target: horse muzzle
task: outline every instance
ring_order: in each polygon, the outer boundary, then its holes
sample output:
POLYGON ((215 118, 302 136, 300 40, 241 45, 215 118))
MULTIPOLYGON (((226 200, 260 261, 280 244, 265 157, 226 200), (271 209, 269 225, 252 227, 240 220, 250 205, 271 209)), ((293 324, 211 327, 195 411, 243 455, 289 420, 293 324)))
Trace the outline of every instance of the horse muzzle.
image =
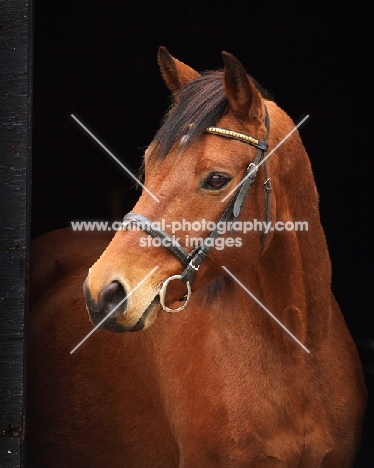
POLYGON ((153 323, 152 317, 161 308, 160 303, 160 297, 158 293, 152 298, 141 314, 138 318, 128 317, 129 302, 128 299, 130 295, 119 281, 113 281, 104 287, 100 293, 97 302, 93 299, 86 279, 83 285, 83 290, 86 302, 86 306, 89 316, 91 322, 94 326, 103 330, 119 333, 130 331, 138 331, 148 327, 151 322, 153 323))
POLYGON ((86 302, 86 305, 90 320, 94 326, 104 330, 115 332, 123 332, 129 329, 126 325, 117 322, 118 319, 126 314, 127 305, 127 298, 125 290, 121 283, 117 281, 114 281, 105 286, 102 290, 97 301, 93 299, 86 280, 83 285, 83 290, 86 302))

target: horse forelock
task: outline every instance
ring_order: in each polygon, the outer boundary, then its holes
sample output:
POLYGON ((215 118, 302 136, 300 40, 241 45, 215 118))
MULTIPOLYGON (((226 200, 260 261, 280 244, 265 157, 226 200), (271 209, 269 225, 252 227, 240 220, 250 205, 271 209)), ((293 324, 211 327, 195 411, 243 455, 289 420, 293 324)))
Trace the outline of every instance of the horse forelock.
MULTIPOLYGON (((216 124, 218 120, 228 112, 229 108, 229 103, 224 91, 222 78, 223 74, 222 71, 211 71, 204 73, 198 78, 189 82, 184 86, 175 94, 171 107, 164 117, 162 125, 156 134, 150 148, 149 158, 155 160, 163 160, 171 150, 178 143, 182 143, 184 150, 193 143, 205 132, 206 128, 216 124)), ((256 82, 254 82, 263 96, 269 99, 270 97, 262 87, 256 82)))
POLYGON ((201 135, 202 135, 207 127, 213 124, 228 111, 228 101, 225 95, 222 84, 222 73, 218 72, 208 72, 183 86, 175 95, 171 107, 164 117, 162 125, 156 134, 151 146, 152 150, 149 158, 164 159, 177 142, 182 142, 185 148, 194 142, 201 135))

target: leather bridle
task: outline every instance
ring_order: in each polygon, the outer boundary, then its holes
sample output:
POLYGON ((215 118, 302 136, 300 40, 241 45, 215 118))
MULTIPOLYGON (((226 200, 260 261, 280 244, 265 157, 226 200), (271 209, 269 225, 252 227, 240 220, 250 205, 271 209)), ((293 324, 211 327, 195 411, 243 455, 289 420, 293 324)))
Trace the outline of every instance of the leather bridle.
MULTIPOLYGON (((123 228, 128 229, 134 224, 155 238, 160 239, 162 245, 175 255, 185 268, 181 275, 174 275, 168 278, 163 284, 160 291, 160 303, 164 310, 168 312, 177 312, 184 309, 187 305, 191 294, 191 283, 195 273, 199 268, 204 258, 206 257, 219 234, 219 226, 226 222, 233 216, 235 222, 240 215, 249 192, 255 180, 259 165, 265 154, 268 148, 269 124, 269 119, 267 110, 265 106, 265 116, 264 123, 267 131, 264 139, 260 140, 248 135, 234 131, 216 127, 208 127, 204 132, 238 140, 258 148, 254 161, 247 166, 245 175, 242 180, 234 196, 229 203, 224 211, 215 228, 203 242, 196 247, 189 253, 169 234, 157 226, 148 218, 140 214, 130 212, 123 217, 123 228), (187 293, 184 304, 180 307, 176 309, 170 309, 165 304, 165 297, 168 284, 173 280, 179 280, 186 284, 187 289, 187 293)), ((267 173, 266 160, 264 160, 265 178, 264 187, 266 195, 266 205, 265 212, 266 222, 269 222, 271 214, 270 197, 271 187, 270 178, 267 173)), ((261 248, 263 248, 266 238, 267 231, 265 230, 262 235, 261 248)))

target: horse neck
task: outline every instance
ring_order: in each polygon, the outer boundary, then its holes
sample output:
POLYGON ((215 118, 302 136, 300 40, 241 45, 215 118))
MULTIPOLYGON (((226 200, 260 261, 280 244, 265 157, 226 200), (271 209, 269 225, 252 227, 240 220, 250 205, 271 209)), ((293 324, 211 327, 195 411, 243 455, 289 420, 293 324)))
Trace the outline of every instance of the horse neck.
POLYGON ((308 231, 290 231, 274 232, 268 247, 255 266, 259 289, 264 299, 273 310, 281 314, 280 319, 291 324, 295 321, 304 340, 311 336, 316 340, 321 339, 327 329, 331 310, 330 306, 331 296, 331 266, 324 233, 320 221, 318 206, 318 196, 309 159, 298 135, 280 148, 276 162, 289 167, 278 167, 279 178, 275 173, 273 181, 276 216, 276 220, 307 221, 308 231))
MULTIPOLYGON (((242 259, 237 260, 242 264, 236 263, 235 268, 241 280, 256 297, 288 328, 304 343, 312 336, 314 344, 324 337, 328 327, 331 310, 331 267, 324 234, 320 221, 318 207, 318 197, 308 157, 298 135, 295 136, 280 147, 270 164, 273 190, 272 195, 273 212, 271 221, 307 221, 309 230, 299 232, 295 231, 271 232, 264 252, 253 265, 245 265, 242 259)), ((244 307, 253 308, 255 301, 236 284, 235 294, 239 294, 247 303, 244 307)), ((288 132, 284 128, 277 137, 278 141, 288 132)))

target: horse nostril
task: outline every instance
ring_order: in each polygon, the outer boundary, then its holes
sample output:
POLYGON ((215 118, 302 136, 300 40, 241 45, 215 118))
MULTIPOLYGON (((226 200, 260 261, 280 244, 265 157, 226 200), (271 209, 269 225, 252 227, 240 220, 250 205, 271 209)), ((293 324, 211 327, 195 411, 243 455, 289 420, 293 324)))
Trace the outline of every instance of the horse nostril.
POLYGON ((122 325, 117 323, 117 319, 125 314, 127 306, 126 295, 125 289, 119 281, 114 281, 104 287, 100 293, 97 302, 93 299, 86 280, 83 285, 83 289, 86 301, 87 308, 90 320, 92 324, 101 328, 115 332, 123 332, 127 330, 122 325))
POLYGON ((124 288, 122 284, 118 281, 114 281, 104 287, 100 294, 99 299, 99 303, 103 311, 105 310, 107 314, 112 312, 116 307, 116 309, 111 315, 117 317, 123 314, 126 309, 126 293, 124 288))

